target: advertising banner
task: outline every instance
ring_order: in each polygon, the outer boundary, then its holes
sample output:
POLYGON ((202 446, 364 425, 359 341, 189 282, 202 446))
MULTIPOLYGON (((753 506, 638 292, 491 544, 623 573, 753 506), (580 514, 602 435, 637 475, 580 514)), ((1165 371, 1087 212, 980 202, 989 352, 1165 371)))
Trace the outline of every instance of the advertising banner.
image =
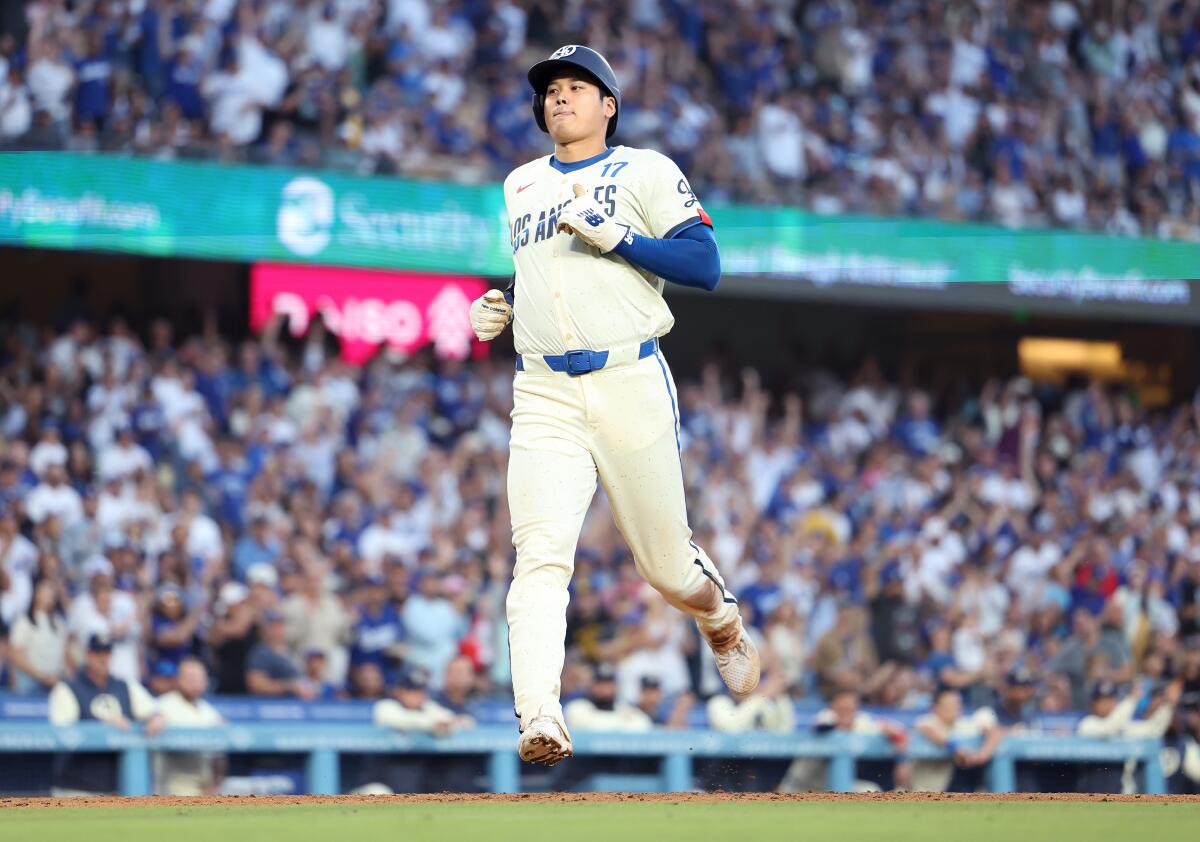
POLYGON ((116 156, 63 153, 0 153, 0 243, 49 248, 119 251, 140 254, 246 261, 275 260, 321 264, 500 275, 512 270, 500 189, 326 173, 312 174, 281 168, 200 162, 164 162, 116 156))
POLYGON ((431 342, 440 357, 464 359, 478 343, 469 323, 469 306, 488 286, 478 277, 416 274, 282 264, 260 263, 251 267, 250 318, 252 329, 260 332, 274 314, 286 314, 292 335, 304 336, 314 315, 319 312, 328 328, 340 339, 343 359, 353 364, 362 364, 371 358, 382 344, 410 353, 431 342))
MULTIPOLYGON (((108 155, 33 152, 0 154, 0 244, 229 260, 456 273, 502 277, 513 271, 502 189, 496 184, 474 186, 211 162, 167 162, 108 155)), ((1189 281, 1200 278, 1200 244, 1052 230, 1008 230, 1000 226, 850 215, 824 216, 794 208, 709 205, 721 249, 724 278, 717 293, 807 297, 828 289, 833 295, 878 296, 880 301, 911 294, 939 305, 970 307, 981 296, 991 305, 1087 313, 1122 310, 1179 321, 1200 321, 1200 304, 1189 281)))

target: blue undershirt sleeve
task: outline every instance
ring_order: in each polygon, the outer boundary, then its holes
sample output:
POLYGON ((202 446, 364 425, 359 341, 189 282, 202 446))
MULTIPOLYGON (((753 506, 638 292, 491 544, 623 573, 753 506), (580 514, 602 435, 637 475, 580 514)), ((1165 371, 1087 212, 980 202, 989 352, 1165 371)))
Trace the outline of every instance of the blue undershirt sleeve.
POLYGON ((719 250, 711 228, 701 222, 696 223, 675 234, 672 239, 659 239, 635 234, 622 240, 613 251, 626 260, 671 282, 708 291, 714 290, 720 278, 721 271, 719 250))

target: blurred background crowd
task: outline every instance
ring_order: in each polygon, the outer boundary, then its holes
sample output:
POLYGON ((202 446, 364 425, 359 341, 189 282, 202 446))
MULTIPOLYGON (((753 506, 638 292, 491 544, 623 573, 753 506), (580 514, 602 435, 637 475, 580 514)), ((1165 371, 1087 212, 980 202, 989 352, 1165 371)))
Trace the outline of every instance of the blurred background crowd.
POLYGON ((0 41, 0 145, 17 149, 105 150, 171 159, 199 157, 474 181, 495 180, 547 148, 529 115, 526 67, 562 43, 586 43, 609 56, 625 93, 617 141, 663 150, 678 162, 704 200, 801 205, 822 213, 863 212, 990 220, 1012 227, 1048 225, 1163 238, 1200 239, 1200 5, 1194 0, 899 0, 738 0, 624 0, 602 4, 516 0, 35 0, 24 7, 24 20, 0 41))
MULTIPOLYGON (((195 656, 209 667, 216 693, 376 700, 414 673, 436 693, 450 685, 459 700, 508 694, 504 600, 513 560, 504 489, 511 360, 463 362, 383 352, 363 369, 346 368, 317 327, 302 341, 284 339, 277 322, 261 337, 233 346, 211 330, 177 341, 168 323, 155 322, 144 341, 118 318, 102 327, 77 318, 62 332, 19 325, 6 331, 0 349, 0 612, 6 639, 0 676, 17 693, 42 694, 80 663, 93 635, 112 639, 111 673, 161 693, 175 688, 180 662, 195 656)), ((765 389, 756 374, 711 363, 680 389, 681 437, 695 538, 719 564, 765 656, 764 697, 828 702, 847 690, 866 704, 927 711, 940 687, 960 689, 969 707, 1000 707, 1014 684, 1024 691, 1011 716, 1086 710, 1105 686, 1135 687, 1143 708, 1174 679, 1185 707, 1200 707, 1200 409, 1190 404, 1148 413, 1127 394, 1084 382, 1053 389, 1018 379, 932 393, 912 383, 889 382, 869 358, 846 378, 817 367, 801 369, 779 391, 765 389)), ((597 671, 613 683, 606 704, 638 704, 649 689, 663 718, 684 721, 693 704, 720 694, 720 681, 694 629, 642 582, 599 494, 581 535, 569 615, 565 698, 588 696, 597 671)))
MULTIPOLYGON (((1023 310, 956 327, 917 315, 861 324, 836 344, 837 319, 814 334, 802 361, 782 350, 833 311, 799 312, 773 348, 766 313, 784 298, 741 312, 767 336, 744 369, 705 330, 669 342, 711 343, 711 354, 680 354, 681 449, 695 538, 720 567, 765 658, 761 691, 744 705, 727 697, 697 630, 642 583, 600 493, 583 527, 572 586, 563 692, 570 727, 613 731, 703 724, 722 731, 827 729, 886 735, 902 751, 911 726, 954 760, 889 766, 880 786, 970 787, 1004 733, 1050 727, 1092 736, 1167 736, 1182 746, 1174 766, 1200 787, 1200 400, 1186 400, 1196 381, 1194 327, 1131 329, 1124 319, 1030 324, 1023 310), (1022 332, 1113 338, 1173 383, 1151 409, 1146 377, 1025 379, 1010 346, 1022 332), (936 363, 920 373, 886 354, 908 345, 936 363), (979 365, 934 370, 950 348, 979 365), (784 378, 763 383, 766 363, 786 365, 784 378)), ((588 43, 610 57, 624 91, 617 142, 660 149, 679 163, 704 201, 800 206, 822 214, 882 213, 1200 241, 1200 0, 811 0, 620 0, 607 4, 521 0, 33 0, 0 6, 0 150, 54 149, 332 169, 464 182, 490 182, 549 149, 530 116, 526 68, 563 43, 588 43)), ((211 266, 146 271, 135 288, 160 290, 127 320, 101 304, 112 256, 84 255, 77 266, 93 281, 94 306, 59 301, 53 284, 13 292, 0 320, 0 689, 33 699, 73 675, 100 685, 105 674, 146 686, 167 710, 203 696, 371 701, 375 723, 444 734, 511 700, 504 604, 513 562, 505 484, 513 364, 502 348, 470 361, 384 350, 362 368, 346 365, 319 315, 299 340, 278 319, 247 339, 243 276, 220 285, 211 266), (165 287, 214 309, 223 296, 236 319, 158 317, 165 287)), ((777 771, 786 789, 823 785, 824 761, 803 758, 777 771)), ((10 251, 12 274, 34 277, 52 258, 10 251)), ((1122 767, 1089 787, 1115 792, 1122 767)), ((721 760, 715 783, 739 785, 721 760)))

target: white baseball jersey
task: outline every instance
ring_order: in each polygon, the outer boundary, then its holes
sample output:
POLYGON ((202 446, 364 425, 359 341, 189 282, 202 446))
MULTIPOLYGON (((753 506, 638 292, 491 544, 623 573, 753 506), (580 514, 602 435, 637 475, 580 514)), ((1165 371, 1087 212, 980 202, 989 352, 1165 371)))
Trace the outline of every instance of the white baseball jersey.
POLYGON ((601 350, 638 343, 668 333, 675 321, 662 295, 664 281, 613 253, 603 255, 570 233, 557 233, 558 212, 573 195, 572 185, 580 184, 593 196, 603 212, 639 235, 665 239, 698 222, 711 223, 676 163, 657 151, 616 145, 570 173, 557 170, 548 155, 516 168, 505 181, 504 188, 516 277, 513 329, 515 348, 521 354, 560 354, 573 349, 601 350))
POLYGON ((598 484, 604 486, 617 526, 632 551, 638 572, 675 607, 691 615, 715 650, 738 641, 742 630, 736 603, 707 554, 693 542, 688 524, 678 438, 678 397, 665 359, 651 340, 670 331, 674 320, 662 296, 664 281, 613 254, 602 254, 573 234, 556 232, 558 214, 579 183, 607 215, 645 237, 667 238, 692 225, 710 222, 676 164, 657 152, 619 146, 561 172, 548 156, 517 168, 504 182, 515 266, 514 339, 523 364, 515 378, 507 491, 517 560, 507 603, 515 707, 525 728, 538 715, 562 716, 559 684, 564 659, 565 615, 579 531, 598 484), (603 367, 575 376, 533 362, 541 355, 560 355, 573 350, 608 352, 603 367))

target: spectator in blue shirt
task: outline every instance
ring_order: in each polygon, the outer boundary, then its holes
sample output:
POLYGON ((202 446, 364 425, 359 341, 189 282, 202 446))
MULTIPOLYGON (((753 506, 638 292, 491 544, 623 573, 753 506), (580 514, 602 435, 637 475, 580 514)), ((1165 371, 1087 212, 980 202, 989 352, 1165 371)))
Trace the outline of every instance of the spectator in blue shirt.
POLYGON ((177 585, 167 584, 159 587, 154 609, 151 618, 151 674, 150 689, 159 695, 174 689, 179 663, 186 657, 196 653, 199 644, 197 630, 202 613, 198 611, 187 612, 182 591, 177 585))
POLYGON ((247 571, 253 566, 260 563, 275 564, 282 554, 283 548, 278 539, 269 534, 266 514, 257 511, 251 515, 249 531, 237 540, 233 553, 232 560, 233 574, 238 580, 245 581, 247 571))
POLYGON ((996 703, 992 707, 995 712, 1000 725, 1009 729, 1029 730, 1036 713, 1037 677, 1029 670, 1018 666, 1007 673, 1003 687, 997 693, 996 703))
POLYGON ((153 459, 158 460, 163 454, 162 436, 166 428, 166 421, 164 412, 152 393, 150 381, 148 379, 142 388, 142 392, 132 411, 131 425, 138 443, 148 451, 153 459))
POLYGON ((930 687, 946 686, 961 689, 970 684, 974 677, 963 673, 956 668, 954 655, 952 651, 952 635, 950 625, 941 619, 934 619, 927 624, 925 634, 929 648, 927 656, 918 666, 918 671, 926 676, 930 687))
POLYGON ((204 61, 199 51, 200 41, 198 36, 189 36, 181 42, 178 50, 167 67, 165 98, 179 106, 184 117, 190 120, 202 119, 205 115, 205 104, 199 89, 205 73, 204 61))
POLYGON ((311 647, 303 652, 303 669, 305 677, 315 688, 314 701, 329 701, 345 698, 345 691, 340 686, 328 681, 324 677, 326 671, 327 657, 325 651, 318 647, 311 647))
POLYGON ((371 665, 381 672, 386 683, 392 683, 387 679, 395 673, 395 667, 404 654, 403 643, 405 636, 400 616, 394 605, 388 602, 385 581, 382 577, 369 577, 363 581, 358 589, 357 597, 361 604, 352 635, 350 662, 352 674, 365 665, 371 665))
POLYGON ((908 398, 908 412, 895 426, 894 432, 895 438, 903 444, 910 454, 919 455, 928 455, 934 452, 939 443, 941 432, 937 422, 930 417, 930 403, 928 395, 920 391, 915 391, 908 398))
POLYGON ((86 56, 76 63, 77 85, 75 95, 75 115, 80 123, 91 122, 98 126, 103 125, 109 114, 111 81, 113 69, 111 61, 104 54, 104 43, 102 33, 94 29, 87 34, 88 46, 86 56))
POLYGON ((279 697, 295 697, 306 701, 316 698, 320 689, 306 678, 288 653, 286 642, 287 626, 283 615, 277 611, 271 610, 265 613, 260 628, 261 640, 250 650, 246 663, 246 684, 250 693, 255 695, 279 697))
POLYGON ((467 631, 467 620, 459 607, 444 596, 444 578, 439 572, 426 570, 418 573, 413 593, 405 603, 402 614, 403 625, 410 645, 407 657, 410 663, 429 669, 432 687, 440 688, 446 666, 457 652, 459 641, 467 631))

